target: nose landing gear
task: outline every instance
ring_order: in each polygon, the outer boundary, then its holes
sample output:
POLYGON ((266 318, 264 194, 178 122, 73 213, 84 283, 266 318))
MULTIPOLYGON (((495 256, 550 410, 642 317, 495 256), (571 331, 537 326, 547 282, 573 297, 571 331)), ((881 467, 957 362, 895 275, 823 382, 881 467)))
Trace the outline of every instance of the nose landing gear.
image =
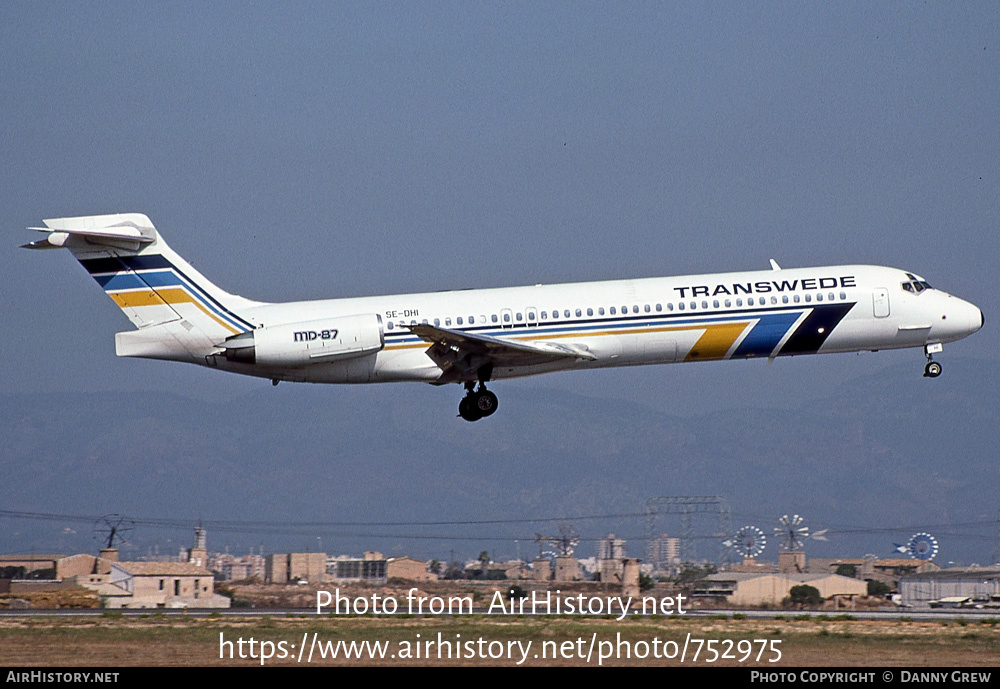
POLYGON ((495 412, 498 406, 498 397, 492 392, 487 390, 484 383, 480 382, 477 389, 474 383, 468 381, 465 385, 467 391, 466 395, 459 403, 459 416, 467 421, 476 421, 491 415, 495 412))
POLYGON ((925 346, 924 349, 927 360, 924 370, 924 377, 935 378, 939 376, 942 372, 942 367, 940 363, 933 361, 932 354, 943 351, 943 346, 939 344, 925 346))

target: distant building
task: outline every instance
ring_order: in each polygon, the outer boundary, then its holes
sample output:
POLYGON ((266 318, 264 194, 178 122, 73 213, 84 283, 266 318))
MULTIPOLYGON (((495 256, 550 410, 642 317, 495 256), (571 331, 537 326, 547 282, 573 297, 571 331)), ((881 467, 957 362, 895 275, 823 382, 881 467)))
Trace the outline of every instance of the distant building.
POLYGON ((660 572, 669 571, 680 563, 680 539, 675 537, 670 537, 666 534, 662 534, 650 541, 648 550, 649 556, 649 562, 652 566, 654 571, 660 572))
POLYGON ((617 537, 613 534, 609 534, 606 538, 597 540, 597 552, 596 556, 598 560, 607 560, 612 559, 617 560, 626 557, 626 541, 617 537))
POLYGON ((0 576, 7 578, 22 578, 34 572, 39 572, 40 575, 51 570, 53 578, 56 568, 56 563, 66 556, 51 554, 29 555, 0 555, 0 576), (4 571, 10 574, 15 574, 18 576, 3 576, 4 571))
POLYGON ((187 556, 186 561, 201 567, 208 567, 207 538, 207 533, 205 529, 199 526, 195 528, 195 546, 187 551, 187 556))
POLYGON ((327 570, 327 555, 323 553, 287 553, 285 554, 271 554, 266 557, 265 566, 265 579, 266 583, 285 584, 292 582, 305 581, 312 583, 318 583, 328 581, 327 570))
POLYGON ((879 581, 898 591, 898 583, 902 576, 938 571, 941 567, 932 561, 907 558, 888 558, 880 559, 872 557, 866 558, 814 558, 809 561, 808 572, 816 572, 843 573, 853 568, 854 572, 853 577, 867 581, 879 581))
POLYGON ((798 550, 783 550, 779 551, 778 568, 779 572, 788 574, 795 573, 807 573, 806 555, 804 551, 798 550))
POLYGON ((437 574, 429 572, 427 562, 406 556, 395 558, 390 558, 386 560, 386 575, 388 579, 400 579, 410 581, 436 581, 438 578, 437 574))
POLYGON ((96 591, 101 597, 106 608, 225 608, 230 607, 230 598, 213 593, 214 579, 212 573, 205 568, 191 563, 153 562, 115 562, 110 565, 110 573, 105 575, 82 575, 75 578, 82 587, 96 591))
POLYGON ((558 555, 555 559, 556 566, 554 576, 555 581, 563 582, 578 581, 582 579, 578 559, 571 555, 558 555))
POLYGON ((602 582, 621 582, 623 577, 623 560, 626 556, 626 541, 617 537, 613 534, 609 534, 606 538, 598 540, 597 551, 598 571, 602 582))
POLYGON ((541 557, 534 560, 532 564, 532 580, 537 581, 548 581, 552 579, 552 572, 551 561, 547 558, 541 557))
POLYGON ((375 583, 384 583, 388 577, 387 561, 382 554, 376 551, 366 551, 361 558, 352 558, 344 556, 327 559, 326 564, 326 573, 329 578, 338 581, 365 581, 375 583))
POLYGON ((209 558, 209 568, 225 581, 240 581, 252 579, 264 581, 266 572, 266 558, 260 555, 253 554, 238 556, 227 554, 217 554, 209 558))
POLYGON ((906 606, 919 607, 931 607, 932 602, 967 599, 966 605, 984 607, 1000 607, 1000 567, 962 567, 905 576, 899 580, 899 590, 902 604, 906 606))
POLYGON ((837 596, 850 598, 867 595, 867 584, 863 581, 831 574, 769 573, 722 572, 708 576, 695 587, 692 597, 724 597, 729 604, 742 606, 779 605, 785 598, 789 597, 792 587, 804 584, 817 588, 824 599, 837 596))

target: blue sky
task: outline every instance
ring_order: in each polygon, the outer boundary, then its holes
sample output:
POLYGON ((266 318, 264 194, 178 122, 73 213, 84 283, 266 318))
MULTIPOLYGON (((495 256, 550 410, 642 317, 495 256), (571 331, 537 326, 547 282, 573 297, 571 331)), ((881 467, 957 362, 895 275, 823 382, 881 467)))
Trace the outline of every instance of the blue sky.
MULTIPOLYGON (((3 392, 169 390, 201 399, 231 399, 268 383, 160 362, 115 359, 113 333, 130 325, 66 253, 19 251, 43 218, 130 211, 147 213, 171 245, 222 288, 266 301, 766 268, 772 256, 785 266, 867 262, 902 267, 983 308, 986 329, 944 349, 944 376, 930 384, 949 386, 949 367, 998 363, 992 324, 1000 312, 996 288, 1000 184, 1000 8, 994 3, 231 3, 6 2, 0 20, 0 189, 7 240, 0 249, 6 341, 0 365, 3 392)), ((564 374, 498 385, 553 388, 615 400, 643 401, 678 413, 753 402, 785 408, 820 398, 842 379, 910 361, 915 378, 923 371, 920 351, 800 359, 564 374)), ((353 403, 351 388, 330 389, 330 408, 353 403)))

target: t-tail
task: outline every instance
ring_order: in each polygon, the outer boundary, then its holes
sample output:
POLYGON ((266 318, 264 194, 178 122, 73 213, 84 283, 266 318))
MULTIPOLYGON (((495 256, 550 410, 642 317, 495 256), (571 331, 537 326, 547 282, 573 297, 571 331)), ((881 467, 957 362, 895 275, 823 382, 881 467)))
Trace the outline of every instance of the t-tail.
POLYGON ((30 229, 48 233, 46 238, 23 246, 32 249, 66 248, 70 251, 138 329, 116 334, 117 355, 202 362, 228 337, 253 329, 253 325, 239 314, 257 303, 223 291, 204 277, 165 243, 146 215, 137 213, 120 214, 64 218, 44 220, 45 227, 34 227, 30 229))

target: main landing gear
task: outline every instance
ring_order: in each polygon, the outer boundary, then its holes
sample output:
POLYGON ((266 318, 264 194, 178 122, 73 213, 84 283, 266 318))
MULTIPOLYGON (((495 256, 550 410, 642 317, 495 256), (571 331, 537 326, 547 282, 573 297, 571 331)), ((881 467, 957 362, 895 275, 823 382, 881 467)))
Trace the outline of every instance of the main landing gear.
POLYGON ((927 360, 924 370, 924 377, 935 378, 939 376, 942 372, 942 367, 940 363, 933 361, 932 354, 943 351, 943 346, 939 344, 925 346, 924 349, 927 360))
POLYGON ((498 407, 498 398, 494 393, 486 389, 484 381, 480 381, 477 389, 474 382, 466 382, 465 386, 467 391, 466 395, 459 404, 459 417, 471 422, 492 415, 498 407))

